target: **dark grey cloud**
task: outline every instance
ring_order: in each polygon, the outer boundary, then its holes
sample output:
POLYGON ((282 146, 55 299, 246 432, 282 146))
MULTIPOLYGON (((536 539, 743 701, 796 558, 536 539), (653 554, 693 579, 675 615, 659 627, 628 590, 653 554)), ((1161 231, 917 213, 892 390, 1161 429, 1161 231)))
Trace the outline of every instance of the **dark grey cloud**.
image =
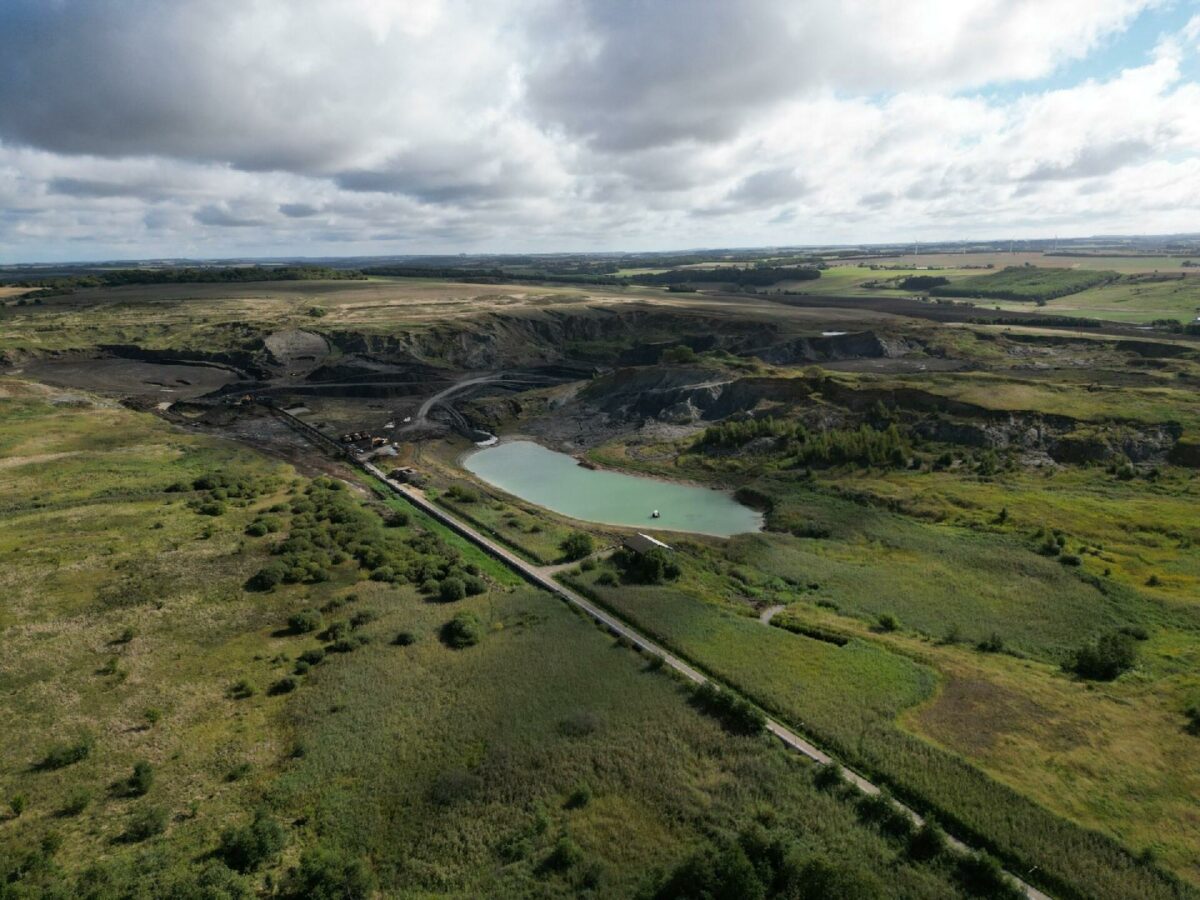
POLYGON ((196 222, 204 225, 218 227, 250 227, 264 224, 261 219, 236 215, 223 207, 213 204, 208 204, 196 210, 193 216, 196 222))
POLYGON ((1109 174, 1128 165, 1141 161, 1153 153, 1155 147, 1143 139, 1129 139, 1106 144, 1093 145, 1082 148, 1068 163, 1040 163, 1022 178, 1027 182, 1070 180, 1095 177, 1109 174))
POLYGON ((282 203, 278 208, 280 213, 289 218, 307 218, 318 214, 320 209, 309 204, 303 203, 282 203))
POLYGON ((52 193, 83 198, 115 198, 122 197, 137 198, 153 202, 160 201, 171 194, 170 184, 124 183, 92 178, 68 177, 56 177, 47 181, 47 190, 52 193))

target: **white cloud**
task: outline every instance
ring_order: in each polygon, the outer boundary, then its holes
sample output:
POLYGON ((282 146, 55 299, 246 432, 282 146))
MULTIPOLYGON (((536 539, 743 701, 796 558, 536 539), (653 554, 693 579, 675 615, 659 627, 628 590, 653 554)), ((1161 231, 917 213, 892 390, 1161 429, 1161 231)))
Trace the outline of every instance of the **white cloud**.
POLYGON ((1161 41, 1152 57, 1066 88, 1040 89, 1037 80, 1113 40, 1155 0, 926 0, 898 5, 887 0, 691 0, 686 4, 645 0, 346 0, 182 0, 168 5, 147 0, 4 0, 0 31, 10 38, 0 59, 0 243, 8 259, 39 256, 292 253, 725 245, 1046 231, 1176 230, 1200 213, 1200 86, 1187 78, 1200 42, 1200 15, 1161 41), (1024 92, 974 93, 998 85, 1024 86, 1024 92))

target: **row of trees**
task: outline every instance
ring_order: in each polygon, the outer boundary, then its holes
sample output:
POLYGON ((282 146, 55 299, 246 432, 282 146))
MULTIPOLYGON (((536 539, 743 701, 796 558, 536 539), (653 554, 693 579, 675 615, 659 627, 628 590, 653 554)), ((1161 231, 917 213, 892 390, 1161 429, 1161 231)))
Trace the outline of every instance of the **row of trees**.
POLYGON ((766 417, 759 419, 747 419, 724 422, 707 428, 696 442, 696 447, 736 449, 762 437, 775 438, 775 451, 794 456, 796 465, 824 466, 854 463, 873 466, 900 467, 907 465, 910 447, 894 422, 881 430, 864 425, 856 429, 829 429, 811 431, 801 423, 791 423, 766 417))

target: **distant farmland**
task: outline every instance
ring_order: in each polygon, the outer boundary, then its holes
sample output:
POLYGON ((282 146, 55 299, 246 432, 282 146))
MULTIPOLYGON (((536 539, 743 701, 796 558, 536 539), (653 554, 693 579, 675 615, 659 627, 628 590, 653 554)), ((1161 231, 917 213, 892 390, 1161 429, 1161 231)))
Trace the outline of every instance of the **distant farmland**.
POLYGON ((934 288, 931 293, 938 296, 945 296, 1026 301, 1045 301, 1079 292, 1119 278, 1116 272, 1100 270, 1068 269, 1029 267, 1008 267, 998 272, 972 277, 955 283, 934 288))

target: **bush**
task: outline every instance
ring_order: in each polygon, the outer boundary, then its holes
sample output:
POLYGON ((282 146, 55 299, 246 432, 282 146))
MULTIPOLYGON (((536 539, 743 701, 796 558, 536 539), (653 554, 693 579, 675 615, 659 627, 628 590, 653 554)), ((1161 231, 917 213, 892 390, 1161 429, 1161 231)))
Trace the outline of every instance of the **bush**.
POLYGON ((442 627, 441 636, 444 643, 455 649, 461 649, 479 644, 484 635, 484 627, 482 622, 472 613, 464 611, 459 613, 442 627))
POLYGON ((42 770, 57 770, 84 760, 90 755, 94 747, 94 738, 89 734, 84 734, 74 743, 56 745, 50 749, 42 760, 36 764, 36 768, 42 770))
POLYGON ((245 530, 246 535, 254 537, 260 537, 265 536, 268 532, 266 524, 260 520, 256 520, 248 525, 245 530))
POLYGON ((686 345, 677 345, 662 352, 661 357, 661 362, 676 364, 688 364, 696 361, 697 355, 694 349, 686 345))
POLYGON ((576 530, 565 538, 560 545, 565 560, 570 561, 580 560, 594 553, 594 541, 590 534, 576 530))
POLYGON ((1132 667, 1136 661, 1136 645, 1133 637, 1120 631, 1113 631, 1102 636, 1095 641, 1085 642, 1064 664, 1064 669, 1086 679, 1102 681, 1111 681, 1132 667))
POLYGON ((464 579, 465 589, 467 596, 476 596, 485 593, 487 589, 487 584, 480 576, 471 575, 464 579))
POLYGON ((246 582, 246 589, 253 591, 268 591, 280 584, 288 574, 288 568, 279 562, 274 562, 261 569, 246 582))
POLYGON ((932 859, 942 854, 946 848, 947 844, 946 837, 943 831, 934 823, 927 821, 924 825, 913 833, 909 840, 907 850, 908 854, 912 859, 924 862, 932 859))
POLYGON ((719 719, 727 730, 733 733, 750 736, 760 734, 766 726, 765 716, 755 707, 747 701, 717 687, 710 682, 704 682, 693 690, 693 702, 697 707, 719 719))
POLYGON ((835 763, 829 763, 820 766, 813 775, 813 782, 816 787, 823 790, 831 790, 835 788, 839 788, 845 784, 845 779, 839 766, 835 763))
POLYGON ((570 795, 564 805, 566 809, 574 810, 583 808, 589 804, 592 798, 592 792, 590 787, 586 784, 581 784, 570 795))
POLYGON ((135 763, 130 777, 126 780, 125 789, 128 796, 143 796, 148 792, 154 781, 154 774, 152 766, 148 761, 143 760, 135 763))
POLYGON ((899 627, 899 622, 896 616, 890 613, 879 614, 877 621, 878 630, 885 632, 895 632, 899 627))
POLYGON ((325 651, 320 647, 308 649, 301 653, 298 660, 312 666, 321 663, 325 657, 325 651))
POLYGON ((304 634, 317 631, 321 627, 322 621, 319 611, 309 608, 293 614, 287 618, 287 623, 290 631, 294 634, 304 634))
POLYGON ((479 501, 479 494, 473 489, 464 485, 454 484, 446 491, 446 496, 453 500, 463 503, 473 503, 479 501))
POLYGON ((976 897, 995 898, 995 900, 1018 900, 1025 896, 1004 873, 1000 865, 993 857, 980 853, 961 857, 956 867, 956 876, 968 894, 976 897))
POLYGON ((455 577, 449 577, 442 580, 439 585, 438 592, 439 597, 442 602, 454 602, 463 599, 466 595, 466 587, 464 582, 461 578, 455 577))
POLYGON ((74 790, 69 794, 58 812, 60 816, 68 817, 77 815, 83 812, 91 802, 92 794, 89 789, 80 787, 74 790))
POLYGON ((614 586, 618 584, 618 580, 615 574, 611 571, 607 571, 600 572, 595 581, 596 584, 602 586, 614 586))
POLYGON ((25 795, 17 794, 12 797, 9 801, 9 807, 14 817, 20 817, 26 808, 27 802, 25 795))
POLYGON ((583 858, 583 853, 576 843, 567 835, 559 837, 550 853, 543 862, 543 868, 553 871, 564 871, 580 863, 583 858))
POLYGON ((140 842, 162 833, 166 830, 169 816, 167 810, 160 806, 147 805, 135 810, 128 820, 125 831, 122 835, 122 840, 131 843, 140 842))
POLYGON ((318 847, 304 852, 301 856, 299 867, 287 886, 287 896, 301 900, 368 900, 376 891, 376 878, 364 862, 338 851, 318 847))
POLYGON ((298 660, 295 665, 292 673, 297 676, 307 675, 311 668, 311 664, 302 660, 298 660))
POLYGON ((353 615, 350 620, 350 627, 353 629, 358 629, 374 621, 378 618, 377 614, 371 610, 361 610, 353 615))
POLYGON ((1185 730, 1190 734, 1200 736, 1200 703, 1192 705, 1185 709, 1184 714, 1186 721, 1185 730))
POLYGON ((1004 648, 1004 642, 1002 637, 996 632, 992 632, 988 637, 978 642, 976 646, 981 652, 996 653, 1002 652, 1004 648))
POLYGON ((239 700, 248 698, 254 695, 255 691, 254 687, 245 679, 239 679, 228 688, 227 694, 230 698, 239 700))
POLYGON ((298 685, 295 679, 290 676, 286 676, 274 682, 268 689, 268 695, 275 696, 287 694, 295 690, 298 685))
POLYGON ((242 873, 250 872, 277 855, 284 848, 285 834, 281 826, 260 809, 255 814, 253 821, 247 825, 225 830, 221 836, 217 854, 229 868, 242 873))
POLYGON ((416 635, 410 631, 400 631, 393 640, 391 644, 398 646, 409 646, 416 643, 416 635))

